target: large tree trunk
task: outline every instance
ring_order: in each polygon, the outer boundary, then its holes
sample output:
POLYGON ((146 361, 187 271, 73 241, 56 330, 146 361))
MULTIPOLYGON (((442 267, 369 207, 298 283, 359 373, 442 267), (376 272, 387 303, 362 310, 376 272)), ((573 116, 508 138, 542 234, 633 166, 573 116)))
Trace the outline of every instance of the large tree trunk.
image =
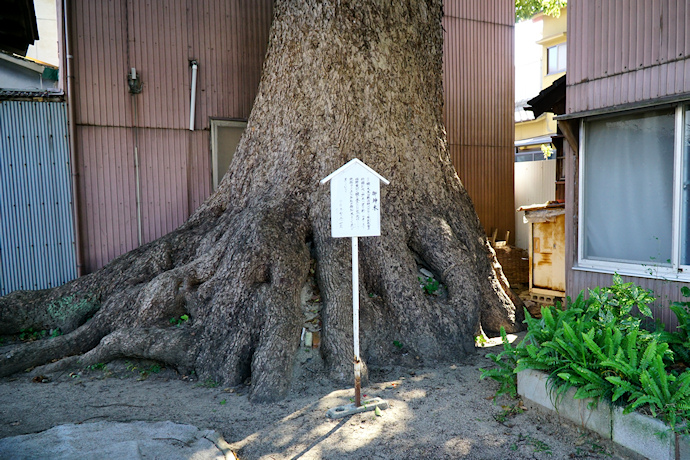
POLYGON ((121 357, 150 358, 225 384, 238 384, 251 376, 252 398, 262 400, 281 398, 289 388, 293 359, 299 345, 302 322, 300 294, 316 258, 316 278, 323 302, 323 356, 333 378, 348 380, 352 374, 352 333, 350 240, 330 237, 329 188, 318 181, 356 156, 391 181, 381 189, 382 212, 381 237, 361 238, 361 350, 369 365, 398 360, 400 344, 422 360, 456 359, 472 351, 479 328, 517 330, 521 317, 485 237, 470 200, 449 160, 442 121, 442 1, 293 0, 278 2, 261 84, 248 125, 231 165, 218 190, 175 232, 118 258, 99 271, 51 291, 14 293, 0 300, 0 334, 13 334, 24 328, 61 329, 64 336, 1 349, 0 376, 59 360, 40 368, 44 372, 77 364, 86 365, 121 357), (428 268, 447 289, 447 296, 429 296, 419 287, 418 267, 428 268), (191 318, 183 327, 171 327, 168 319, 186 314, 191 318))

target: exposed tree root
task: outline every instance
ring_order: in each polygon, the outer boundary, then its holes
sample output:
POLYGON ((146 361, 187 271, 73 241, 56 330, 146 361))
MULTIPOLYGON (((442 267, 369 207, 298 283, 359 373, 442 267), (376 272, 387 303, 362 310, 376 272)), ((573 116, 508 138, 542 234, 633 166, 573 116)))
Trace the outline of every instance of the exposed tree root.
POLYGON ((259 95, 231 166, 219 188, 180 229, 120 257, 97 272, 50 291, 14 293, 0 299, 0 335, 12 336, 27 328, 61 330, 59 337, 0 347, 0 377, 38 366, 37 373, 125 358, 153 359, 186 373, 194 370, 199 377, 232 386, 251 379, 251 398, 265 402, 283 397, 289 388, 303 320, 299 296, 308 278, 312 256, 317 260, 315 278, 323 301, 321 354, 332 378, 350 382, 353 358, 351 252, 350 240, 331 238, 329 191, 318 181, 356 155, 392 182, 381 190, 382 236, 360 239, 360 329, 361 355, 370 365, 399 362, 405 354, 421 361, 456 359, 474 351, 474 335, 482 328, 495 330, 504 325, 510 332, 520 328, 521 306, 511 292, 446 151, 441 113, 441 1, 411 2, 368 1, 320 2, 279 1, 259 95), (447 289, 446 297, 426 295, 418 281, 418 267, 428 268, 447 289))

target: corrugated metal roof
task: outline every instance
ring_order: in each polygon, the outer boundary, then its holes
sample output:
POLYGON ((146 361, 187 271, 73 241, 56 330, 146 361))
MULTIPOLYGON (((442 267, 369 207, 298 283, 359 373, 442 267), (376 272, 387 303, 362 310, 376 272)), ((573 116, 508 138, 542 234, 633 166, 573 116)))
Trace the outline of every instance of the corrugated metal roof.
POLYGON ((64 94, 62 91, 50 90, 14 90, 0 89, 0 100, 23 99, 46 98, 50 98, 55 102, 64 100, 64 94))
POLYGON ((534 145, 539 145, 552 142, 552 138, 553 134, 549 134, 547 135, 541 136, 520 140, 516 140, 514 144, 515 147, 524 147, 534 145))
POLYGON ((515 123, 527 121, 531 121, 535 119, 534 114, 531 110, 526 110, 527 104, 527 99, 515 102, 514 119, 515 123))

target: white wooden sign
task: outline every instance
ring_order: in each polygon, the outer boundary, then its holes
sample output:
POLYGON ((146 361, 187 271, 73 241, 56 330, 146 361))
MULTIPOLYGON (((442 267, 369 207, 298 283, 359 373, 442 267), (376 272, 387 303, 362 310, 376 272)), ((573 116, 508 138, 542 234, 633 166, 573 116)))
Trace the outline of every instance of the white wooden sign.
POLYGON ((333 238, 380 236, 380 183, 389 184, 389 182, 361 161, 355 158, 322 180, 321 185, 330 181, 331 201, 331 233, 333 238))
POLYGON ((319 182, 324 184, 330 181, 331 193, 331 232, 333 238, 351 237, 352 243, 353 334, 354 342, 355 407, 360 407, 360 401, 361 362, 359 348, 359 290, 358 237, 375 236, 380 236, 380 183, 389 184, 387 180, 359 160, 355 158, 319 182))

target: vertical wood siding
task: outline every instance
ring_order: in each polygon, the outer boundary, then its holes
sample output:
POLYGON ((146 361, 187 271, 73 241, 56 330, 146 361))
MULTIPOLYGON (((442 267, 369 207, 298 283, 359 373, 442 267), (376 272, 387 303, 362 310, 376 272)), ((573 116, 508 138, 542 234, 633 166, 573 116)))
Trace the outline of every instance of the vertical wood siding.
POLYGON ((450 154, 457 172, 472 199, 478 215, 487 233, 497 229, 501 238, 509 231, 514 235, 515 226, 514 191, 514 149, 514 70, 513 65, 514 47, 514 2, 510 0, 471 1, 467 0, 445 0, 444 5, 444 120, 447 131, 450 154))
POLYGON ((567 112, 572 113, 637 102, 690 92, 690 32, 686 29, 690 21, 690 3, 684 0, 629 0, 625 1, 605 0, 570 0, 568 4, 568 33, 567 112))
POLYGON ((137 145, 140 165, 143 243, 151 241, 178 227, 211 193, 210 136, 210 117, 246 119, 249 115, 258 86, 272 18, 272 0, 245 2, 238 0, 176 0, 164 1, 114 0, 104 1, 74 0, 69 3, 75 81, 74 88, 77 133, 76 138, 81 196, 80 216, 86 272, 96 270, 117 256, 138 246, 134 150, 137 145), (198 61, 198 73, 194 132, 189 131, 191 79, 190 60, 198 61), (144 85, 138 95, 129 94, 127 75, 133 66, 144 85))
MULTIPOLYGON (((567 112, 573 113, 612 107, 622 104, 642 102, 690 92, 690 32, 686 29, 690 21, 690 3, 684 0, 568 0, 568 15, 567 112)), ((578 195, 578 154, 565 144, 566 162, 566 204, 567 208, 566 231, 567 244, 566 265, 567 295, 573 297, 593 287, 611 285, 613 275, 573 269, 577 262, 578 195)), ((623 277, 624 281, 631 281, 653 291, 658 300, 653 310, 655 316, 671 328, 676 324, 675 317, 668 308, 669 302, 680 300, 680 287, 687 284, 647 278, 623 277)))
POLYGON ((75 256, 71 184, 65 103, 59 102, 1 101, 0 106, 0 297, 18 289, 27 290, 44 289, 61 285, 77 276, 75 256))

